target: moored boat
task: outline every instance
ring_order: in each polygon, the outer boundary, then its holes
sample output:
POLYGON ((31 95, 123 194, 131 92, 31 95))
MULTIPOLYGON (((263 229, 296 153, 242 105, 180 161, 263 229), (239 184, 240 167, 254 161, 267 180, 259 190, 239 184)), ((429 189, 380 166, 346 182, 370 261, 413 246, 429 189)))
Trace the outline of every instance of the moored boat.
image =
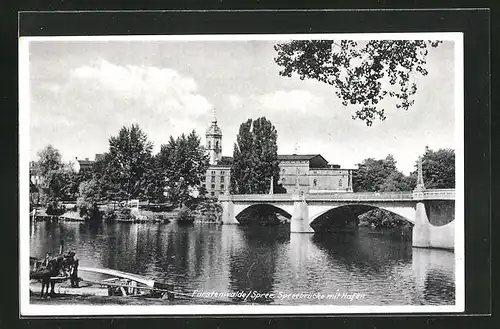
MULTIPOLYGON (((60 295, 101 296, 117 296, 150 297, 166 299, 174 299, 173 285, 135 274, 106 268, 78 267, 78 277, 76 286, 73 281, 70 285, 71 274, 64 275, 50 276, 49 282, 59 284, 54 286, 53 294, 60 295)), ((38 259, 34 257, 30 257, 30 262, 31 266, 30 273, 30 292, 40 294, 42 293, 42 285, 40 281, 49 273, 43 265, 45 261, 44 259, 38 259)))

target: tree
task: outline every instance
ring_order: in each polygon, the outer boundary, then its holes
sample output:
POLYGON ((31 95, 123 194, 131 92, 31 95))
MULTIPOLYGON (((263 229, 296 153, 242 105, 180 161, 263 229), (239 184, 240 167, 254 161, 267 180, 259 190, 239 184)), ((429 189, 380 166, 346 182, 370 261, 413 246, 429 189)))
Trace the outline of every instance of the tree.
MULTIPOLYGON (((448 188, 455 188, 455 151, 452 149, 440 149, 436 151, 430 149, 426 145, 425 151, 422 157, 422 168, 424 183, 425 187, 429 189, 448 188)), ((416 182, 417 172, 416 170, 410 174, 416 182)), ((417 167, 417 162, 414 166, 417 167)))
POLYGON ((401 172, 395 171, 389 174, 380 186, 379 189, 380 192, 404 191, 411 191, 415 188, 416 182, 412 177, 406 176, 401 172))
POLYGON ((163 202, 165 198, 164 192, 166 183, 165 182, 165 176, 162 169, 161 163, 157 154, 156 156, 152 157, 151 162, 146 171, 146 178, 147 176, 145 187, 141 193, 140 197, 149 201, 158 202, 163 202))
POLYGON ((254 141, 254 148, 256 163, 256 176, 257 180, 256 184, 258 193, 268 193, 270 188, 270 179, 273 178, 273 185, 278 186, 279 175, 280 171, 278 158, 277 155, 277 132, 273 124, 263 116, 254 121, 253 125, 254 141))
POLYGON ((279 172, 279 164, 277 156, 277 132, 273 124, 263 116, 255 120, 249 119, 245 122, 241 124, 233 152, 233 161, 231 169, 231 189, 232 193, 248 194, 255 193, 268 193, 270 188, 270 181, 273 177, 273 183, 276 188, 278 186, 279 172))
POLYGON ((37 153, 39 159, 36 165, 37 173, 42 177, 46 177, 50 171, 62 169, 63 165, 62 158, 60 152, 51 145, 49 145, 37 153))
POLYGON ((400 172, 396 169, 396 162, 392 155, 388 155, 385 159, 376 160, 372 158, 365 159, 358 165, 358 169, 355 176, 353 178, 353 188, 355 192, 377 192, 400 191, 407 191, 411 190, 409 185, 410 183, 408 179, 400 172))
POLYGON ((146 134, 142 131, 138 125, 134 124, 130 127, 122 127, 119 132, 118 136, 109 138, 109 149, 104 176, 108 192, 116 198, 123 200, 138 199, 148 183, 147 171, 152 161, 152 153, 153 145, 148 139, 146 134))
POLYGON ((52 146, 49 145, 37 153, 39 159, 33 166, 32 170, 39 179, 38 186, 34 185, 31 187, 37 189, 40 195, 40 202, 45 205, 51 204, 51 207, 57 208, 57 203, 63 199, 67 199, 72 197, 71 183, 73 178, 74 172, 71 166, 62 162, 62 158, 60 152, 52 146))
POLYGON ((79 187, 80 183, 86 180, 87 176, 82 173, 78 172, 78 173, 74 170, 72 166, 66 165, 63 174, 63 179, 65 183, 62 189, 62 200, 69 200, 73 201, 77 199, 79 192, 79 187))
POLYGON ((201 140, 194 130, 187 136, 184 133, 175 140, 171 135, 168 143, 162 145, 158 156, 158 162, 164 177, 169 200, 173 203, 182 205, 189 199, 191 191, 198 189, 209 165, 209 158, 205 151, 205 149, 201 144, 201 140))
POLYGON ((253 187, 249 184, 255 180, 255 173, 253 170, 254 156, 253 147, 254 139, 251 130, 253 120, 249 119, 240 125, 239 131, 236 142, 233 149, 233 162, 231 166, 231 175, 230 179, 231 187, 231 193, 240 194, 248 193, 253 187))
POLYGON ((277 52, 276 63, 282 68, 279 74, 286 77, 291 77, 293 73, 299 74, 300 79, 313 79, 330 85, 336 88, 336 95, 341 99, 344 106, 350 104, 358 107, 352 119, 361 119, 370 127, 376 119, 385 120, 385 114, 380 102, 387 97, 397 99, 396 108, 407 110, 415 102, 410 98, 417 92, 417 84, 410 79, 415 72, 425 75, 429 74, 425 68, 428 51, 428 46, 436 47, 443 41, 403 40, 374 40, 359 42, 348 40, 295 40, 278 44, 274 47, 277 52))
POLYGON ((98 187, 99 199, 103 199, 119 201, 119 198, 117 198, 119 189, 118 184, 108 174, 112 171, 107 169, 111 162, 111 158, 109 153, 104 153, 101 157, 97 159, 91 166, 90 170, 82 172, 80 172, 82 181, 94 180, 98 187))
POLYGON ((209 165, 209 157, 206 153, 205 149, 201 143, 201 139, 193 129, 192 131, 187 137, 186 143, 188 160, 187 162, 188 166, 185 167, 185 171, 182 176, 186 183, 189 188, 194 189, 199 187, 205 175, 209 165))
POLYGON ((79 186, 79 194, 77 200, 77 205, 80 214, 83 218, 88 219, 95 218, 98 213, 98 203, 100 199, 100 194, 99 183, 94 179, 89 180, 81 182, 79 186))
MULTIPOLYGON (((372 158, 365 159, 359 164, 359 168, 353 179, 353 188, 355 192, 382 192, 405 191, 411 191, 414 189, 416 180, 412 177, 406 176, 396 168, 396 162, 392 155, 388 155, 385 159, 376 160, 372 158)), ((360 222, 377 227, 392 228, 411 225, 400 216, 391 212, 377 208, 369 211, 359 216, 360 222)))
POLYGON ((205 188, 207 187, 201 186, 200 186, 199 190, 198 188, 199 197, 205 199, 208 193, 207 189, 205 188))

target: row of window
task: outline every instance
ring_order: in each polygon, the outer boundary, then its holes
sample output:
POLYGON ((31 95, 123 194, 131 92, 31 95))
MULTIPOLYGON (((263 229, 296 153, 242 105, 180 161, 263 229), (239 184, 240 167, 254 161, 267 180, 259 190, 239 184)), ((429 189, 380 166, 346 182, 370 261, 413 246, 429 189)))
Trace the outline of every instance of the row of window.
MULTIPOLYGON (((225 186, 224 184, 220 184, 220 190, 224 190, 225 186)), ((211 189, 215 189, 216 188, 216 184, 212 184, 210 185, 211 189)), ((201 185, 205 188, 207 188, 207 187, 205 183, 204 183, 201 185)))
MULTIPOLYGON (((211 182, 214 183, 216 182, 216 178, 215 176, 211 176, 211 182)), ((225 179, 222 175, 220 178, 220 182, 223 183, 225 182, 225 179)), ((202 181, 206 181, 206 177, 205 176, 202 180, 202 181)))
MULTIPOLYGON (((225 171, 220 171, 220 176, 224 176, 225 175, 225 171)), ((211 171, 211 175, 214 176, 216 175, 216 171, 211 171)))

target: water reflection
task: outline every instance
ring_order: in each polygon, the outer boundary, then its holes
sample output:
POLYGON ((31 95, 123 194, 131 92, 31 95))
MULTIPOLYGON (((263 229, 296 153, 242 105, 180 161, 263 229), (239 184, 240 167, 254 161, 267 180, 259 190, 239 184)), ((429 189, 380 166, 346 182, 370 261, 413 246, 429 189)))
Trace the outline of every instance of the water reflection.
MULTIPOLYGON (((274 281, 274 277, 276 269, 277 258, 281 257, 280 248, 289 241, 290 235, 289 230, 283 228, 279 226, 269 226, 265 227, 253 226, 243 227, 235 227, 241 236, 240 245, 230 257, 229 270, 229 278, 232 291, 236 292, 249 290, 258 292, 264 294, 273 292, 274 281)), ((273 302, 273 298, 260 298, 257 300, 246 300, 252 302, 269 303, 273 302)), ((243 298, 236 298, 237 301, 243 298)))
POLYGON ((451 252, 442 250, 415 248, 413 252, 412 263, 412 271, 417 286, 417 290, 421 304, 438 304, 444 295, 446 299, 452 301, 455 299, 455 275, 454 270, 455 254, 451 252))
POLYGON ((168 225, 156 224, 127 224, 47 223, 39 222, 32 225, 30 245, 32 256, 42 257, 47 252, 57 252, 62 238, 66 249, 77 251, 81 266, 113 268, 173 282, 177 291, 191 293, 195 290, 222 292, 255 291, 262 293, 314 293, 333 294, 337 292, 354 292, 366 294, 365 298, 357 300, 336 299, 326 300, 304 300, 272 298, 263 298, 249 302, 288 304, 347 304, 396 305, 453 304, 455 298, 454 253, 449 251, 412 248, 411 242, 403 239, 402 235, 376 232, 362 227, 354 233, 334 233, 321 235, 291 233, 287 226, 249 227, 232 225, 197 224, 190 227, 177 226, 174 222, 168 225))

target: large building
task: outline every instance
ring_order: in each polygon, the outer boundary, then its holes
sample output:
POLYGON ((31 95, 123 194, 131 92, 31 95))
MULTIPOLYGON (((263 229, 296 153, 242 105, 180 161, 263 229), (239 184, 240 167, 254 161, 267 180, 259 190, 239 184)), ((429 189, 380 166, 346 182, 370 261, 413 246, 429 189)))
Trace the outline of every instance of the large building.
MULTIPOLYGON (((340 192, 352 192, 352 169, 342 169, 339 165, 331 164, 319 154, 292 154, 290 155, 278 155, 280 171, 279 181, 288 193, 317 193, 340 192)), ((211 125, 206 132, 206 147, 209 153, 210 165, 208 169, 202 185, 206 190, 209 197, 216 197, 229 191, 232 157, 228 157, 222 156, 222 132, 215 117, 211 125)))
POLYGON ((288 193, 298 193, 302 192, 307 193, 348 192, 352 192, 352 169, 343 169, 338 165, 330 164, 319 154, 294 154, 290 155, 278 155, 280 171, 280 176, 279 181, 288 193))

